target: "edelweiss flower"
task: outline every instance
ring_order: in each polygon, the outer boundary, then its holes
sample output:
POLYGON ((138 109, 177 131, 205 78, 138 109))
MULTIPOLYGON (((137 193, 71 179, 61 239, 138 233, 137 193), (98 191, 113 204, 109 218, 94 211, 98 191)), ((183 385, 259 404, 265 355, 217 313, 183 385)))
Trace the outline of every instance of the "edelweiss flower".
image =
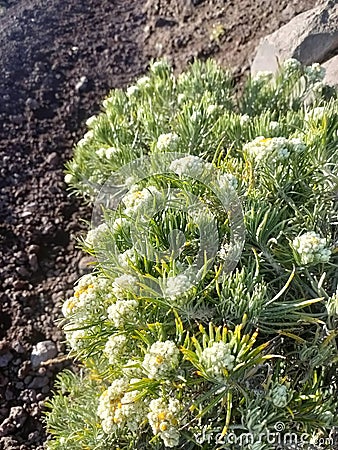
POLYGON ((301 64, 298 60, 293 58, 288 58, 290 59, 287 59, 283 62, 282 67, 286 73, 290 75, 294 73, 294 72, 298 72, 301 68, 301 64))
POLYGON ((172 370, 178 366, 179 360, 179 351, 174 342, 168 340, 164 342, 158 341, 153 344, 145 355, 142 365, 146 372, 149 378, 154 379, 161 379, 166 376, 169 375, 172 370))
POLYGON ((114 147, 110 147, 108 148, 101 148, 96 151, 96 153, 100 158, 105 159, 110 159, 119 152, 119 149, 118 149, 114 147))
POLYGON ((134 85, 133 85, 129 87, 128 87, 126 91, 126 95, 129 97, 131 97, 135 95, 135 94, 139 92, 139 87, 134 85))
POLYGON ((274 162, 287 159, 291 153, 298 153, 302 151, 306 148, 305 143, 299 138, 294 138, 288 139, 284 137, 280 137, 266 138, 263 136, 259 136, 252 141, 244 145, 243 148, 255 161, 259 163, 263 161, 266 162, 274 162))
POLYGON ((325 68, 318 63, 315 63, 308 67, 305 67, 305 74, 309 79, 312 83, 320 82, 324 79, 326 71, 325 68))
POLYGON ((85 239, 85 243, 89 246, 91 247, 95 247, 98 243, 109 230, 108 225, 104 223, 102 224, 101 224, 97 227, 91 230, 89 230, 85 239))
POLYGON ((292 247, 296 250, 300 258, 301 263, 305 264, 327 262, 330 260, 331 250, 327 248, 327 242, 325 238, 321 238, 318 234, 313 231, 304 234, 295 238, 292 243, 292 247))
POLYGON ((180 434, 177 428, 179 422, 178 417, 180 410, 180 402, 176 399, 170 399, 168 402, 161 398, 151 400, 149 407, 150 411, 147 416, 154 435, 159 435, 163 441, 165 446, 171 448, 177 446, 179 442, 180 434))
POLYGON ((201 362, 205 368, 207 373, 216 378, 222 379, 225 375, 225 370, 231 370, 234 365, 235 356, 231 354, 230 346, 222 341, 218 342, 214 342, 211 346, 204 349, 201 356, 201 362))
POLYGON ((150 84, 150 78, 148 76, 144 76, 140 78, 137 81, 137 85, 141 87, 148 87, 150 84))
POLYGON ((108 434, 115 428, 117 428, 122 425, 122 421, 118 411, 121 407, 121 400, 127 390, 129 385, 128 381, 124 378, 120 378, 115 380, 101 395, 99 399, 99 403, 97 411, 98 416, 100 417, 103 431, 108 434))
MULTIPOLYGON (((74 295, 65 301, 62 308, 62 312, 64 317, 68 317, 81 308, 85 310, 87 309, 95 303, 98 292, 109 289, 111 285, 108 279, 101 277, 97 277, 93 274, 89 274, 82 277, 79 282, 76 286, 74 290, 74 295)), ((83 318, 87 317, 86 316, 86 311, 83 311, 83 318)), ((76 319, 80 322, 80 317, 76 319)))
POLYGON ((184 175, 189 176, 194 178, 199 177, 203 174, 204 171, 209 171, 212 167, 211 163, 207 163, 199 157, 193 155, 189 155, 182 158, 174 160, 170 165, 170 170, 180 176, 184 175))
POLYGON ((86 120, 86 123, 87 127, 92 127, 98 119, 97 116, 94 115, 90 117, 86 120))
POLYGON ((69 173, 65 175, 64 180, 66 184, 70 184, 74 179, 74 176, 71 174, 69 173))
POLYGON ((113 287, 113 294, 119 299, 123 299, 128 292, 135 292, 137 281, 137 279, 133 276, 128 274, 124 274, 115 279, 112 285, 113 287))
POLYGON ((175 298, 183 295, 189 291, 194 285, 194 284, 187 275, 183 274, 178 275, 173 277, 169 277, 166 279, 164 291, 164 297, 175 298))
POLYGON ((161 151, 172 151, 176 149, 177 148, 177 144, 179 140, 179 136, 175 133, 167 133, 165 134, 161 134, 158 138, 156 145, 156 148, 161 151))
POLYGON ((133 186, 128 193, 124 196, 123 201, 125 205, 126 209, 124 211, 126 215, 132 215, 137 212, 145 213, 147 208, 152 210, 154 206, 162 200, 162 196, 161 192, 157 190, 156 186, 150 186, 141 190, 139 190, 137 186, 133 186))
POLYGON ((113 321, 115 327, 119 327, 123 326, 126 322, 131 321, 135 322, 136 309, 138 305, 137 301, 133 300, 117 300, 116 303, 108 307, 107 311, 109 319, 113 321))
POLYGON ((127 342, 127 338, 123 335, 112 335, 114 336, 110 336, 105 346, 104 351, 111 365, 115 365, 118 364, 122 354, 123 354, 127 342))

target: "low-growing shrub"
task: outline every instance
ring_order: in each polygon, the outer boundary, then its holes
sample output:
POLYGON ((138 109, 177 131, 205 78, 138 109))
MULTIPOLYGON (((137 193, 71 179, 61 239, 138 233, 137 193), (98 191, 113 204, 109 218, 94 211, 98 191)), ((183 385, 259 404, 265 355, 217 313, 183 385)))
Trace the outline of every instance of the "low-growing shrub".
POLYGON ((47 445, 48 450, 63 449, 235 449, 318 448, 320 439, 334 440, 334 427, 338 426, 337 395, 337 354, 338 295, 337 286, 338 106, 335 90, 324 85, 322 66, 303 67, 295 60, 287 60, 276 76, 264 72, 249 80, 238 99, 229 74, 211 62, 193 64, 177 78, 166 61, 153 62, 147 75, 125 90, 115 89, 103 102, 102 113, 87 120, 88 131, 75 148, 74 157, 67 165, 66 179, 74 193, 93 203, 92 227, 79 243, 84 250, 96 258, 92 273, 81 278, 75 286, 74 295, 64 301, 62 324, 71 353, 79 363, 79 373, 65 372, 59 376, 54 397, 49 402, 47 423, 51 438, 47 445))

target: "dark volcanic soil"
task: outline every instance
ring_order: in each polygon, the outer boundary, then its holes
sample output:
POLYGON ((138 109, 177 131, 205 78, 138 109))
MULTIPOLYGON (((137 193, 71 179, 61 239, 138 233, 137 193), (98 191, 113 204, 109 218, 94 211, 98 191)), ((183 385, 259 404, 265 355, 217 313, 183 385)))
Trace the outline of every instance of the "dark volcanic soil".
POLYGON ((316 0, 235 0, 231 1, 211 0, 150 0, 146 2, 123 0, 67 0, 1 0, 0 5, 6 5, 0 16, 0 333, 0 449, 42 449, 46 437, 41 416, 44 401, 50 394, 55 375, 71 362, 56 359, 65 353, 61 334, 54 322, 60 315, 60 305, 75 281, 86 269, 86 261, 74 245, 74 238, 83 228, 79 218, 90 218, 90 208, 67 196, 63 179, 63 164, 71 155, 72 147, 84 131, 85 119, 98 111, 98 103, 111 88, 124 86, 144 71, 150 58, 166 55, 179 71, 195 57, 201 58, 212 57, 232 67, 237 78, 246 71, 260 37, 276 29, 298 13, 313 6, 316 0), (36 344, 48 340, 48 362, 33 367, 31 360, 36 344))

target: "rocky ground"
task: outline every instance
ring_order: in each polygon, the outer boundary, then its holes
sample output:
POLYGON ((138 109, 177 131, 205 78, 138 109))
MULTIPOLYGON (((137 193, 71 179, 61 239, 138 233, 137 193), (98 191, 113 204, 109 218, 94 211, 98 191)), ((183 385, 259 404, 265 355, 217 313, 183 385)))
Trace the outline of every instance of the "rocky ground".
POLYGON ((61 301, 70 293, 73 283, 86 269, 86 259, 76 247, 74 238, 85 229, 79 218, 90 218, 90 207, 67 195, 63 177, 63 165, 71 155, 73 146, 84 131, 85 119, 98 111, 98 103, 111 88, 122 87, 145 71, 150 58, 167 56, 179 72, 194 57, 203 58, 212 57, 233 69, 235 79, 240 80, 248 68, 259 39, 287 22, 295 15, 314 6, 316 0, 208 0, 151 0, 140 2, 125 0, 89 0, 85 2, 54 0, 0 0, 0 7, 0 260, 0 449, 42 449, 46 438, 42 417, 44 400, 50 395, 55 375, 72 362, 67 360, 62 336, 55 322, 59 318, 61 301))

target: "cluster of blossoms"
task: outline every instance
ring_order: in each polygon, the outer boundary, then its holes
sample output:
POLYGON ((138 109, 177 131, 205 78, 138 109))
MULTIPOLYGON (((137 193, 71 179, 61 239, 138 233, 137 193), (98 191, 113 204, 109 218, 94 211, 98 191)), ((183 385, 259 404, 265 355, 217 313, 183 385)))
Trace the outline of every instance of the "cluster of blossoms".
POLYGON ((110 159, 114 156, 119 153, 119 149, 118 149, 114 147, 103 148, 103 147, 96 150, 96 153, 99 157, 104 159, 104 158, 109 160, 110 159))
POLYGON ((287 74, 289 76, 294 73, 300 71, 302 67, 301 63, 296 59, 292 58, 288 58, 290 59, 286 59, 283 63, 283 68, 284 70, 287 74))
POLYGON ((207 163, 199 157, 193 155, 189 155, 182 158, 174 160, 170 165, 170 170, 180 176, 184 176, 197 177, 201 176, 205 171, 209 171, 212 167, 211 163, 207 163))
POLYGON ((187 293, 194 285, 190 277, 185 274, 180 274, 173 277, 168 277, 166 280, 165 287, 163 290, 163 294, 165 298, 169 298, 174 299, 183 295, 187 293))
POLYGON ((108 434, 115 430, 126 426, 130 431, 135 432, 139 427, 141 423, 144 419, 145 409, 144 403, 136 398, 139 393, 138 391, 134 391, 126 392, 130 385, 127 379, 123 378, 120 378, 113 381, 113 383, 101 394, 97 411, 98 416, 100 417, 103 431, 108 434))
POLYGON ((243 146, 243 150, 258 163, 262 161, 269 161, 273 162, 287 159, 291 153, 299 153, 305 150, 306 147, 304 142, 299 138, 293 138, 289 139, 282 137, 265 138, 264 136, 258 136, 252 141, 243 146))
POLYGON ((110 364, 112 365, 116 365, 120 360, 125 350, 127 342, 127 339, 125 335, 121 334, 117 335, 114 335, 110 336, 104 348, 104 352, 108 359, 110 364))
POLYGON ((331 250, 327 246, 327 240, 319 235, 313 231, 304 234, 295 238, 292 243, 292 247, 295 249, 299 256, 301 263, 305 265, 313 263, 324 263, 329 261, 331 253, 331 250))
POLYGON ((179 142, 179 136, 175 133, 168 133, 164 134, 161 134, 158 138, 156 145, 156 148, 160 151, 172 151, 176 150, 178 142, 179 142))
POLYGON ((224 379, 225 371, 232 370, 234 364, 235 356, 231 354, 231 350, 229 344, 219 341, 221 342, 213 342, 211 346, 204 349, 201 355, 200 361, 209 375, 218 379, 224 379))
POLYGON ((158 341, 153 344, 145 355, 142 364, 143 369, 145 370, 147 374, 150 379, 157 379, 159 380, 169 375, 172 371, 178 367, 179 361, 179 357, 180 353, 174 342, 169 340, 162 342, 158 341))
POLYGON ((135 252, 134 248, 131 248, 122 253, 118 255, 118 262, 121 267, 125 269, 128 269, 129 267, 129 263, 135 264, 136 263, 135 252))
POLYGON ((96 276, 92 274, 88 274, 81 278, 75 288, 73 296, 68 299, 63 303, 62 312, 64 317, 67 318, 77 312, 81 311, 81 316, 76 320, 81 321, 81 317, 85 320, 87 310, 96 305, 98 296, 104 291, 108 298, 112 293, 108 291, 111 289, 111 282, 107 278, 96 276))
POLYGON ((119 277, 115 278, 115 279, 112 285, 112 290, 117 299, 124 299, 127 293, 135 292, 137 287, 137 279, 133 276, 129 274, 124 274, 119 277))
POLYGON ((176 399, 169 399, 169 402, 161 398, 151 400, 149 407, 150 411, 147 416, 150 425, 154 435, 159 435, 166 447, 172 448, 177 446, 179 442, 180 436, 178 429, 178 418, 180 411, 180 402, 176 399))
POLYGON ((72 350, 78 350, 82 349, 86 339, 89 337, 90 331, 86 328, 82 328, 87 320, 91 320, 91 317, 97 316, 102 307, 102 296, 108 300, 113 298, 112 285, 111 281, 106 278, 88 274, 81 278, 75 288, 73 296, 69 298, 63 303, 62 310, 63 316, 70 321, 64 327, 66 338, 72 350))
POLYGON ((87 235, 85 239, 85 243, 90 247, 95 248, 95 247, 100 241, 103 237, 103 236, 109 232, 109 228, 108 228, 107 224, 103 223, 104 224, 101 224, 97 227, 88 231, 87 235))
POLYGON ((108 317, 113 323, 115 327, 119 328, 123 326, 127 322, 135 321, 135 317, 138 304, 136 300, 117 300, 115 303, 108 307, 107 311, 108 317))
POLYGON ((308 78, 310 82, 314 83, 323 81, 326 71, 324 67, 318 63, 315 63, 310 66, 306 67, 305 68, 305 74, 308 78))
POLYGON ((280 408, 284 408, 289 402, 290 398, 290 394, 286 386, 278 383, 276 384, 275 384, 271 391, 271 398, 272 402, 276 407, 280 408))
POLYGON ((142 212, 143 215, 147 209, 152 210, 157 201, 161 201, 163 196, 159 190, 154 186, 149 186, 140 190, 139 190, 138 186, 133 186, 129 191, 123 198, 123 202, 125 206, 125 211, 124 211, 126 215, 132 215, 138 212, 142 212))

